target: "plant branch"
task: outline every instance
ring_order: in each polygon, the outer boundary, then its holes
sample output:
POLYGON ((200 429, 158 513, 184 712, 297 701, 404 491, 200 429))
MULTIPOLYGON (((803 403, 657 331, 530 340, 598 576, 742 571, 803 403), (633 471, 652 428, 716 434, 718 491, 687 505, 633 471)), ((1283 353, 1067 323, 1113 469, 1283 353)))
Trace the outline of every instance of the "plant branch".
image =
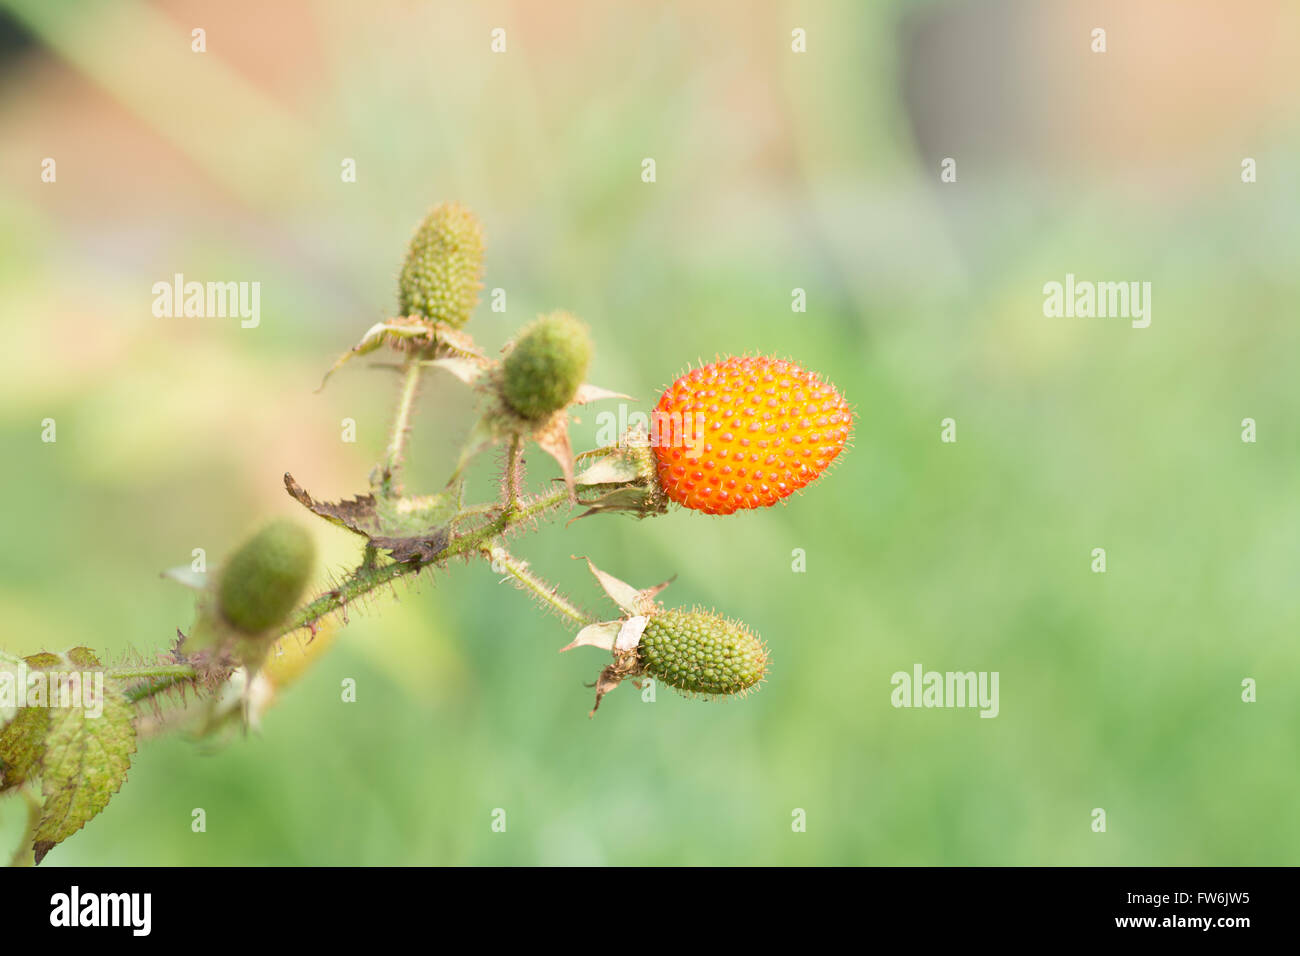
POLYGON ((512 556, 503 546, 484 546, 483 553, 492 563, 493 570, 499 573, 505 573, 513 579, 518 587, 531 595, 544 607, 554 610, 583 627, 595 622, 596 618, 579 608, 559 593, 558 589, 530 570, 527 563, 512 556))
POLYGON ((109 668, 105 670, 105 678, 110 679, 128 681, 132 680, 152 678, 178 678, 182 680, 193 680, 196 676, 195 669, 188 664, 158 664, 132 667, 123 667, 109 668))
POLYGON ((453 557, 479 554, 485 544, 513 526, 538 516, 567 502, 568 492, 565 486, 551 493, 516 505, 514 509, 500 514, 490 522, 461 535, 453 537, 434 562, 396 562, 368 567, 363 565, 355 570, 338 586, 322 594, 298 610, 278 632, 282 635, 304 628, 311 628, 326 615, 341 610, 353 601, 404 576, 416 574, 432 563, 442 564, 453 557))
POLYGON ((382 586, 410 573, 417 573, 423 566, 416 563, 394 563, 368 566, 364 564, 356 569, 337 587, 325 592, 299 609, 279 631, 280 636, 304 628, 313 628, 322 617, 341 609, 351 602, 382 586))
POLYGON ((105 676, 110 679, 126 681, 139 680, 146 682, 138 686, 130 688, 123 695, 132 703, 138 703, 175 686, 194 682, 198 676, 195 668, 186 664, 161 664, 136 667, 110 668, 105 671, 105 676))
POLYGON ((521 458, 523 443, 521 436, 516 433, 511 438, 507 453, 504 476, 504 511, 508 512, 514 509, 518 501, 520 492, 521 458))
POLYGON ((384 497, 392 497, 396 494, 397 484, 396 477, 402 463, 403 453, 422 368, 421 355, 417 352, 407 360, 403 380, 381 477, 380 491, 384 497))

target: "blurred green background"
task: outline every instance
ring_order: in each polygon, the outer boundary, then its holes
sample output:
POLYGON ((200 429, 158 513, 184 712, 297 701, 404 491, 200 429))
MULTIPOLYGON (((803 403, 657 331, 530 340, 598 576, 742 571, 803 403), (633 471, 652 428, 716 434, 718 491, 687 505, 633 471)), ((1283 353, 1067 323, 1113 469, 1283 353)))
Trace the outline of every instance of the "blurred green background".
MULTIPOLYGON (((761 692, 739 702, 703 702, 622 688, 587 720, 599 652, 555 653, 571 635, 480 564, 455 566, 354 612, 333 648, 268 714, 262 731, 209 755, 181 737, 147 741, 111 806, 44 864, 1284 864, 1298 862, 1298 495, 1300 16, 1294 3, 578 3, 4 2, 0 37, 0 494, 0 645, 16 653, 73 646, 152 652, 192 620, 190 595, 157 575, 203 546, 214 562, 264 515, 296 513, 280 482, 286 469, 321 498, 359 493, 382 448, 397 385, 391 372, 355 362, 314 395, 322 370, 395 304, 395 275, 409 232, 433 202, 459 198, 483 218, 489 241, 486 287, 508 290, 506 313, 480 306, 470 329, 493 351, 538 311, 569 307, 590 323, 598 350, 590 378, 651 403, 689 361, 748 350, 786 354, 835 381, 859 410, 854 446, 829 477, 783 507, 718 520, 680 511, 643 523, 617 517, 549 524, 515 548, 589 608, 601 603, 575 553, 641 585, 679 575, 664 599, 741 616, 769 642, 774 666, 761 692), (890 674, 924 668, 1000 672, 1000 715, 892 708, 890 674), (151 285, 179 272, 194 280, 261 281, 262 323, 153 317, 151 285), (1043 285, 1070 272, 1084 279, 1152 282, 1152 323, 1042 316, 1043 285), (942 158, 957 159, 957 183, 939 183, 942 158), (1108 573, 1091 573, 1092 548, 1107 548, 1108 573), (1108 29, 1107 53, 1088 49, 1095 26, 1108 29), (1242 158, 1258 161, 1258 183, 1241 183, 1242 158), (339 702, 344 677, 357 679, 358 702, 339 702), (57 159, 57 183, 40 182, 42 158, 57 159), (190 832, 192 808, 207 810, 207 833, 190 832), (792 288, 807 290, 807 313, 791 312, 792 288), (1242 679, 1258 681, 1258 702, 1241 702, 1242 679), (40 442, 44 418, 57 419, 57 443, 40 442), (945 417, 957 420, 957 443, 939 441, 945 417), (641 182, 642 158, 657 160, 657 182, 641 182), (791 52, 792 29, 806 29, 807 53, 791 52), (1245 417, 1258 422, 1258 443, 1240 440, 1245 417), (359 423, 355 445, 339 440, 347 417, 359 423), (792 549, 806 549, 807 573, 792 573, 792 549), (506 29, 507 52, 489 51, 495 27, 506 29), (206 30, 206 53, 191 52, 192 28, 206 30), (356 159, 357 182, 341 182, 343 159, 356 159)), ((449 378, 422 393, 408 483, 434 490, 472 419, 473 399, 449 378)), ((327 571, 356 560, 351 536, 321 524, 327 571)), ((18 839, 24 811, 17 800, 0 805, 0 854, 18 839)), ((577 448, 594 444, 596 413, 573 430, 577 448)), ((534 484, 555 473, 533 453, 534 484)))

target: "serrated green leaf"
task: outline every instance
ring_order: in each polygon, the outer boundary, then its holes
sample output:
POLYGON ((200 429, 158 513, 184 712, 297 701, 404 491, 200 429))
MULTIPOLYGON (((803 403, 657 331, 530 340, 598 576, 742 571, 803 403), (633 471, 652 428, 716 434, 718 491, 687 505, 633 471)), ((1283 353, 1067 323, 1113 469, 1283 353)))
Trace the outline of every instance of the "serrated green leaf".
POLYGON ((64 658, 71 664, 82 669, 93 668, 98 668, 102 666, 98 658, 90 648, 83 646, 79 646, 70 649, 64 653, 64 658))
POLYGON ((0 651, 0 732, 17 716, 20 709, 18 705, 24 698, 24 689, 20 684, 23 662, 0 651))
POLYGON ((23 707, 0 733, 0 794, 21 786, 32 776, 39 772, 40 762, 44 752, 44 742, 49 720, 48 711, 43 707, 23 707))
POLYGON ((125 780, 136 745, 132 707, 119 693, 105 689, 102 713, 97 718, 83 708, 67 707, 51 708, 41 769, 42 792, 44 797, 42 816, 33 838, 35 861, 39 864, 49 850, 80 829, 106 806, 125 780))

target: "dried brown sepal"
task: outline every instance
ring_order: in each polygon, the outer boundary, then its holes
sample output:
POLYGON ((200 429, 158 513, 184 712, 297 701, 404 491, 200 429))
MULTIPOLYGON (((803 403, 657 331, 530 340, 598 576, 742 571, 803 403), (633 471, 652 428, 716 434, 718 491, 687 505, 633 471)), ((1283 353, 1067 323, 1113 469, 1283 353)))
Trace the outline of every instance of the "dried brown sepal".
POLYGON ((580 385, 572 401, 572 405, 580 405, 607 399, 616 399, 633 400, 632 396, 589 383, 580 385))
POLYGON ((657 585, 643 589, 639 589, 598 568, 586 556, 573 556, 575 560, 585 560, 591 572, 607 595, 622 610, 629 616, 641 616, 650 615, 660 608, 655 598, 675 580, 675 575, 657 585))
POLYGON ((372 352, 387 344, 397 351, 423 353, 430 359, 455 358, 474 361, 488 365, 489 361, 468 333, 440 322, 432 322, 420 316, 393 317, 373 325, 351 349, 340 356, 325 374, 317 391, 323 389, 327 381, 337 370, 354 357, 372 352))
POLYGON ((589 713, 589 718, 593 718, 603 698, 620 684, 623 680, 640 676, 642 670, 635 647, 630 650, 616 652, 614 660, 602 670, 594 685, 596 693, 593 707, 589 713))
MULTIPOLYGON (((431 332, 433 358, 457 358, 474 361, 485 366, 492 364, 470 334, 462 329, 458 329, 441 322, 434 322, 430 328, 431 332)), ((409 322, 423 321, 413 315, 405 320, 409 322)), ((415 346, 417 340, 411 339, 411 345, 415 346)))
POLYGON ((369 541, 377 548, 388 552, 397 563, 414 563, 422 566, 436 562, 446 550, 450 540, 449 531, 445 528, 439 528, 427 534, 403 537, 372 536, 369 541))
POLYGON ((639 519, 668 513, 668 500, 659 484, 647 438, 643 431, 628 431, 618 444, 582 454, 578 459, 585 467, 575 478, 577 502, 588 509, 569 522, 600 513, 617 512, 630 514, 639 519))
POLYGON ((313 513, 337 525, 362 536, 369 537, 380 530, 375 497, 371 494, 335 502, 318 502, 297 483, 290 473, 284 473, 284 484, 289 495, 313 513))
POLYGON ((382 529, 376 500, 372 494, 336 502, 318 502, 298 484, 291 474, 286 473, 284 477, 286 489, 290 496, 320 517, 366 538, 375 548, 388 552, 397 563, 429 564, 435 562, 446 549, 450 539, 448 529, 441 527, 424 533, 412 535, 385 535, 379 533, 382 529))
POLYGON ((560 467, 571 498, 576 495, 574 457, 568 431, 568 415, 564 409, 554 414, 546 423, 534 429, 533 438, 540 448, 554 459, 560 467))

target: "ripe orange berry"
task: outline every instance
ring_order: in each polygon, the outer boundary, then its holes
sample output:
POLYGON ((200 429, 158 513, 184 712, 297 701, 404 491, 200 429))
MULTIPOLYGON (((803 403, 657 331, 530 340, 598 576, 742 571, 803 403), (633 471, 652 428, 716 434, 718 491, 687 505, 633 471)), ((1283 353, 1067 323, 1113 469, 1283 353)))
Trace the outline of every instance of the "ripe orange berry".
POLYGON ((657 406, 651 436, 659 482, 669 498, 685 507, 711 514, 731 514, 737 510, 770 506, 818 478, 845 447, 852 427, 852 411, 834 386, 791 362, 766 356, 732 357, 688 372, 666 389, 657 406))

